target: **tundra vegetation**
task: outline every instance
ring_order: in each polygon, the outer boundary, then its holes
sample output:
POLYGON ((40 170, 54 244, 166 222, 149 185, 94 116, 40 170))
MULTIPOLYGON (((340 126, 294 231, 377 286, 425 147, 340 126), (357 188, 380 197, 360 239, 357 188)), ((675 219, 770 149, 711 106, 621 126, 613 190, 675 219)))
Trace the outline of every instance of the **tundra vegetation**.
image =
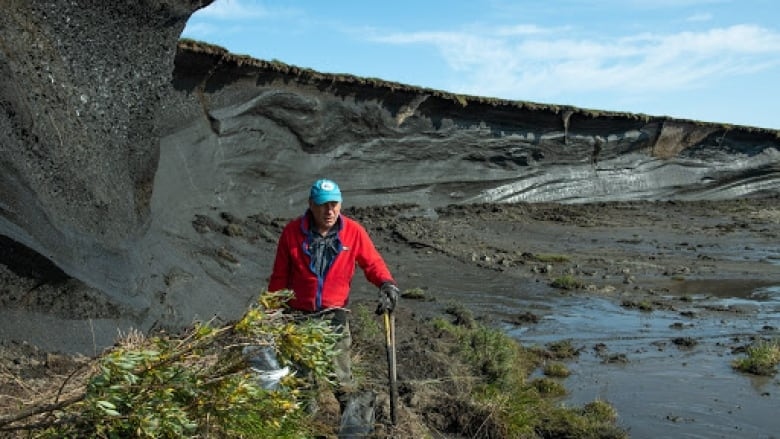
POLYGON ((581 280, 571 275, 564 275, 554 279, 550 285, 555 288, 567 290, 571 290, 580 289, 585 287, 585 283, 581 280))
POLYGON ((759 340, 745 348, 745 356, 737 359, 733 361, 732 367, 739 371, 758 375, 773 376, 777 371, 777 367, 780 362, 780 339, 775 339, 771 340, 759 340))
POLYGON ((536 260, 540 262, 569 262, 571 258, 567 255, 559 254, 551 254, 553 253, 548 254, 537 254, 533 255, 536 260))
MULTIPOLYGON (((337 426, 323 422, 323 417, 308 404, 322 400, 322 392, 333 392, 331 362, 335 352, 336 335, 328 325, 317 320, 296 321, 284 310, 290 291, 263 293, 239 320, 220 327, 211 322, 199 322, 181 333, 145 335, 137 332, 123 334, 112 348, 75 368, 62 382, 49 382, 48 391, 36 391, 34 399, 16 398, 16 402, 0 404, 0 437, 115 438, 130 437, 163 438, 196 437, 229 438, 264 437, 287 438, 335 437, 337 426), (270 346, 275 350, 281 368, 302 366, 311 373, 300 376, 292 372, 281 378, 278 387, 269 389, 251 368, 244 348, 251 346, 270 346)), ((441 359, 444 368, 421 365, 418 369, 437 372, 417 381, 424 389, 415 399, 429 398, 423 405, 402 407, 403 420, 421 419, 422 437, 433 437, 428 431, 442 432, 441 425, 427 426, 423 408, 446 404, 453 415, 445 421, 449 433, 476 438, 620 438, 628 435, 616 425, 617 413, 606 401, 595 401, 582 407, 563 407, 558 398, 567 392, 557 377, 565 377, 563 361, 578 354, 570 340, 527 348, 501 331, 479 323, 467 309, 453 304, 444 315, 414 324, 412 340, 422 331, 425 341, 422 349, 419 338, 414 342, 423 354, 418 361, 424 362, 428 356, 441 359), (532 373, 543 368, 551 376, 532 378, 532 373)), ((387 367, 376 350, 382 348, 381 326, 373 312, 361 304, 353 306, 353 355, 357 382, 364 387, 387 367)), ((381 426, 382 418, 379 414, 373 438, 388 434, 405 434, 404 427, 381 426)))

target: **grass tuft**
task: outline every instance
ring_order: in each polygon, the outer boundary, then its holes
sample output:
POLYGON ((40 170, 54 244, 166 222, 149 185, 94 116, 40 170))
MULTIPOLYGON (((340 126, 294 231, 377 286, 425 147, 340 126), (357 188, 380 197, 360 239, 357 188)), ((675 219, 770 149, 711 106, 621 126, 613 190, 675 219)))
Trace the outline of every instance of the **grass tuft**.
POLYGON ((568 290, 580 289, 585 287, 585 283, 573 276, 569 275, 564 275, 553 280, 550 285, 555 288, 563 289, 568 290))
POLYGON ((561 362, 551 362, 544 365, 543 371, 544 375, 549 377, 556 378, 563 378, 568 377, 571 373, 565 364, 561 362))
POLYGON ((557 254, 535 254, 534 257, 537 261, 542 262, 569 262, 570 260, 569 256, 565 255, 557 254))
POLYGON ((780 364, 780 340, 775 339, 770 341, 762 340, 746 348, 746 356, 742 358, 732 361, 732 367, 739 371, 756 375, 771 376, 777 372, 777 365, 780 364))
POLYGON ((541 395, 555 397, 563 396, 567 394, 565 387, 559 382, 553 379, 544 377, 546 378, 538 378, 531 381, 531 383, 533 386, 541 395))
POLYGON ((402 292, 401 297, 405 299, 419 300, 427 298, 425 292, 422 288, 417 287, 411 288, 406 290, 402 292))
MULTIPOLYGON (((616 426, 616 411, 605 401, 596 401, 580 408, 559 407, 555 401, 557 397, 566 395, 566 389, 558 380, 547 377, 529 379, 530 373, 547 359, 554 355, 571 358, 578 353, 569 340, 552 344, 551 349, 555 354, 547 350, 527 349, 501 331, 476 324, 471 327, 455 324, 439 319, 436 327, 454 336, 457 341, 448 358, 466 359, 474 376, 459 379, 467 384, 454 386, 465 394, 452 396, 459 401, 460 415, 456 429, 470 438, 524 438, 528 437, 573 438, 627 438, 628 434, 616 426)), ((546 369, 560 377, 569 373, 566 366, 558 362, 550 362, 546 369)))
POLYGON ((553 358, 560 359, 571 359, 579 355, 580 349, 575 347, 570 339, 566 339, 548 343, 546 346, 548 351, 548 355, 553 358))

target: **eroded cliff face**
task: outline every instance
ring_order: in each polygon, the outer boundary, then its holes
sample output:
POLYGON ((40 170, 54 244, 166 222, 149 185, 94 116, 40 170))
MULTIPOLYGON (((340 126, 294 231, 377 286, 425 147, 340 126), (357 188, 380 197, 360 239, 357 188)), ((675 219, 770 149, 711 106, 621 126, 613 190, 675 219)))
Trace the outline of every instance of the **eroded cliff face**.
POLYGON ((177 57, 174 85, 193 98, 183 129, 169 127, 163 134, 163 148, 200 126, 203 135, 189 145, 201 151, 215 152, 214 171, 225 179, 215 191, 241 191, 250 203, 267 206, 274 214, 290 214, 289 206, 300 206, 305 197, 306 182, 323 174, 339 179, 348 190, 350 203, 363 204, 411 202, 430 207, 451 203, 489 201, 543 201, 584 202, 623 199, 720 199, 778 191, 778 153, 780 142, 777 131, 626 113, 614 113, 568 107, 470 97, 349 76, 334 76, 229 54, 218 47, 184 43, 177 57))
POLYGON ((149 206, 159 153, 159 132, 155 123, 159 111, 164 111, 171 89, 170 81, 177 40, 190 14, 205 2, 179 0, 113 1, 20 1, 6 0, 0 18, 0 106, 3 110, 0 116, 0 233, 42 254, 70 274, 91 283, 133 293, 133 277, 128 275, 139 262, 134 257, 134 241, 143 234, 149 222, 149 206))
MULTIPOLYGON (((0 85, 0 236, 0 280, 19 289, 42 284, 64 300, 85 295, 105 301, 101 314, 81 316, 101 320, 107 332, 117 320, 139 327, 188 324, 196 317, 235 316, 266 286, 278 225, 274 218, 289 218, 304 212, 309 183, 320 177, 334 178, 342 185, 348 207, 402 203, 419 205, 404 214, 434 216, 433 208, 453 203, 535 201, 581 202, 634 199, 720 199, 780 192, 780 140, 776 131, 648 116, 470 97, 350 76, 334 76, 230 54, 215 46, 177 40, 190 13, 209 1, 49 1, 10 1, 9 14, 0 15, 0 73, 5 79, 0 85), (12 262, 21 254, 41 268, 28 273, 12 262), (230 240, 230 226, 246 234, 240 241, 230 240)), ((41 315, 14 314, 13 318, 33 320, 41 315)), ((62 326, 60 334, 85 330, 62 326)), ((100 340, 110 342, 114 330, 100 340)), ((38 310, 50 314, 55 306, 38 310)))

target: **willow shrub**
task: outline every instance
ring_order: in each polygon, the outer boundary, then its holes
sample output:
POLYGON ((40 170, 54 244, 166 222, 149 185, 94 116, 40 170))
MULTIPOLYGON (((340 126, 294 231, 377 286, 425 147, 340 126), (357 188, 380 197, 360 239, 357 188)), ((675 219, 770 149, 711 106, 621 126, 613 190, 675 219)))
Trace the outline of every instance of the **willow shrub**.
POLYGON ((291 296, 289 290, 275 293, 263 293, 241 319, 231 325, 217 328, 208 323, 198 324, 180 336, 161 335, 148 338, 136 337, 131 341, 121 341, 97 360, 94 374, 89 379, 82 397, 74 403, 52 413, 57 419, 41 432, 43 437, 154 438, 210 437, 229 438, 263 437, 286 438, 302 438, 311 436, 302 402, 308 396, 303 389, 312 387, 305 379, 327 379, 332 372, 330 368, 337 337, 326 323, 317 319, 295 322, 289 314, 283 313, 284 304, 291 296), (310 371, 308 378, 299 378, 290 373, 276 390, 264 390, 256 374, 249 367, 241 349, 251 345, 275 345, 281 365, 302 365, 310 371))

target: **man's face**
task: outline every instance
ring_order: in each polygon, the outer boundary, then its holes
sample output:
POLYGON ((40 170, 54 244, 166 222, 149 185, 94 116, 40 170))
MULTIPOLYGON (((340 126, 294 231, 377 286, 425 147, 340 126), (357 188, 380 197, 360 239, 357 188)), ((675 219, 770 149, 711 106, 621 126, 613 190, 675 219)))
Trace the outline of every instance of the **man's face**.
POLYGON ((341 203, 339 202, 329 202, 319 205, 309 201, 309 206, 314 218, 315 226, 321 231, 328 230, 335 225, 340 213, 341 203))

